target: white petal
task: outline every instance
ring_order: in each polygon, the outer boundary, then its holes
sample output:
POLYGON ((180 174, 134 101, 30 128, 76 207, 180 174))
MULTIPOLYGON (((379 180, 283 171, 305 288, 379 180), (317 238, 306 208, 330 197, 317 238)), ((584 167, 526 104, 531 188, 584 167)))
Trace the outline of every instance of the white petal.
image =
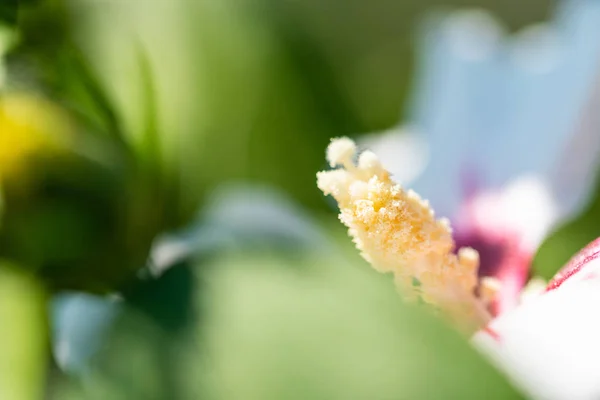
POLYGON ((534 253, 542 240, 554 225, 557 219, 557 206, 548 185, 542 177, 531 174, 518 177, 502 188, 494 191, 479 191, 468 204, 468 208, 463 219, 472 218, 472 222, 480 231, 492 233, 496 232, 501 233, 507 232, 518 236, 523 250, 534 253))
POLYGON ((528 249, 535 250, 541 242, 556 221, 557 215, 557 208, 553 197, 548 186, 541 177, 534 175, 525 175, 516 179, 506 187, 503 197, 503 202, 505 222, 521 234, 523 246, 528 249))
MULTIPOLYGON (((582 275, 581 279, 570 282, 557 289, 530 300, 515 310, 496 319, 489 327, 500 336, 496 339, 484 332, 478 333, 474 339, 474 343, 490 356, 507 375, 535 399, 566 399, 571 400, 600 398, 600 320, 597 315, 600 304, 600 279, 587 279, 582 275)), ((588 267, 597 271, 600 270, 600 261, 595 261, 596 265, 588 267)))

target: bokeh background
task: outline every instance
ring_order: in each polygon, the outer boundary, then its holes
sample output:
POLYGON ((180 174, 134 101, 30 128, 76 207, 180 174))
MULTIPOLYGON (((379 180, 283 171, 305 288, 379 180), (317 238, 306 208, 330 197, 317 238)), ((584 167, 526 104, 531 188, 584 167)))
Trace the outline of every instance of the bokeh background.
MULTIPOLYGON (((408 119, 418 85, 419 61, 428 21, 468 8, 490 11, 509 34, 552 18, 556 1, 308 0, 129 0, 1 0, 0 50, 5 47, 5 73, 0 100, 0 179, 1 190, 0 251, 0 347, 0 399, 327 399, 520 398, 520 394, 451 328, 421 309, 401 302, 388 277, 378 275, 361 260, 337 218, 335 205, 315 188, 315 172, 325 168, 324 150, 332 137, 346 135, 359 139, 365 134, 387 130, 408 119)), ((593 179, 587 180, 591 195, 579 212, 556 228, 542 246, 534 263, 536 273, 548 279, 571 255, 599 234, 600 202, 593 179)), ((531 152, 545 152, 542 143, 531 152)))

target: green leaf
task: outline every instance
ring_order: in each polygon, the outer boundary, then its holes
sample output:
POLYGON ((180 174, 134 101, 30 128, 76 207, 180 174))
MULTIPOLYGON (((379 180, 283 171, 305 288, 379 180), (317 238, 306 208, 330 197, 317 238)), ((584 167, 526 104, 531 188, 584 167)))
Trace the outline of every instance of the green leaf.
POLYGON ((16 23, 17 19, 18 0, 2 0, 0 3, 0 22, 9 25, 13 25, 16 23))
POLYGON ((587 206, 582 213, 572 220, 560 227, 547 238, 539 249, 533 262, 533 267, 535 274, 549 280, 576 254, 589 243, 600 236, 600 176, 598 176, 592 198, 587 206))
MULTIPOLYGON (((2 24, 0 18, 0 90, 4 86, 6 78, 6 70, 4 60, 4 55, 13 43, 15 38, 13 32, 9 27, 2 24)), ((2 14, 2 6, 0 3, 0 14, 2 14)))
POLYGON ((201 333, 209 359, 198 366, 198 372, 189 374, 216 398, 239 399, 430 399, 521 398, 493 368, 471 347, 466 339, 421 308, 403 304, 388 276, 380 276, 365 265, 354 265, 331 258, 303 260, 308 268, 282 268, 282 260, 262 257, 250 259, 246 256, 226 258, 214 263, 206 279, 204 329, 201 333))
POLYGON ((185 329, 194 319, 193 310, 195 282, 189 266, 185 262, 172 267, 156 278, 140 279, 123 293, 127 303, 151 318, 155 323, 163 329, 174 334, 185 329))
POLYGON ((42 398, 45 381, 45 373, 47 366, 47 331, 45 294, 41 286, 31 277, 10 265, 0 262, 0 327, 0 355, 0 398, 8 400, 33 400, 42 398))
POLYGON ((125 137, 121 127, 122 123, 114 105, 106 92, 106 88, 102 86, 89 62, 79 50, 73 47, 66 52, 63 68, 66 84, 65 90, 80 114, 84 114, 87 119, 97 121, 107 133, 125 148, 125 137))
MULTIPOLYGON (((231 400, 328 399, 519 399, 523 398, 464 338, 422 308, 403 304, 388 276, 379 275, 368 267, 333 258, 307 257, 293 261, 271 256, 253 256, 243 252, 233 256, 224 256, 202 265, 197 277, 198 283, 195 327, 176 333, 157 319, 131 309, 124 314, 98 364, 81 383, 72 381, 62 388, 59 398, 88 399, 226 399, 231 400), (303 266, 290 269, 291 264, 303 266)), ((155 302, 170 303, 170 295, 157 292, 155 302)))

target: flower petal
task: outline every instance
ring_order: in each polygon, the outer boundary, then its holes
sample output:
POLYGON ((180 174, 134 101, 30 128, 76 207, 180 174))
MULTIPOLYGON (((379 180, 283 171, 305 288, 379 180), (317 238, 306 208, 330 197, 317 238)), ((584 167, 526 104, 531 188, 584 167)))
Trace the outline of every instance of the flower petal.
POLYGON ((474 343, 490 356, 511 379, 536 399, 591 399, 600 398, 600 322, 597 317, 600 304, 600 239, 597 239, 576 255, 550 283, 545 293, 532 298, 513 311, 502 315, 474 337, 474 343))
POLYGON ((600 278, 600 262, 594 262, 600 255, 600 238, 599 238, 589 244, 569 261, 566 266, 561 269, 549 283, 546 291, 553 291, 567 283, 571 284, 577 281, 586 280, 597 276, 600 278))
POLYGON ((561 216, 567 217, 580 208, 588 197, 591 188, 589 184, 596 172, 598 156, 600 152, 600 118, 597 111, 600 106, 600 3, 592 0, 579 0, 575 1, 561 2, 556 24, 561 30, 565 40, 569 68, 564 71, 563 86, 565 91, 559 100, 560 106, 551 112, 563 116, 563 123, 568 126, 569 136, 561 143, 549 174, 555 195, 561 207, 561 216))
POLYGON ((478 137, 494 124, 499 109, 494 86, 499 83, 498 57, 503 29, 487 14, 473 10, 453 13, 424 27, 427 33, 423 35, 422 50, 418 67, 421 72, 417 79, 410 122, 418 131, 423 133, 429 144, 430 161, 423 175, 414 183, 413 188, 429 200, 441 216, 453 216, 463 199, 462 187, 465 170, 473 167, 476 162, 473 145, 478 137))
POLYGON ((61 369, 68 373, 77 374, 84 373, 89 366, 92 358, 105 344, 106 336, 113 322, 120 311, 121 307, 120 303, 114 299, 110 299, 79 292, 69 292, 57 295, 52 302, 51 307, 53 330, 53 348, 54 356, 61 369))
POLYGON ((495 338, 485 332, 481 332, 475 336, 475 344, 479 346, 494 359, 502 370, 520 386, 530 393, 536 399, 591 399, 600 397, 600 341, 600 324, 595 316, 600 305, 600 280, 588 280, 540 296, 526 303, 515 311, 502 316, 491 324, 489 328, 496 334, 495 338))

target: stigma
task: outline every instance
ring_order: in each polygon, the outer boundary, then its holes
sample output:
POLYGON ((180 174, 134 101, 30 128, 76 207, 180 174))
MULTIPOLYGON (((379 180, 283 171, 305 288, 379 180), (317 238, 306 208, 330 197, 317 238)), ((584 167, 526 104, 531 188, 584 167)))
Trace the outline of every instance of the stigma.
POLYGON ((324 194, 333 196, 340 208, 340 219, 348 228, 349 233, 362 256, 378 271, 392 274, 400 292, 408 299, 419 298, 444 314, 468 331, 474 331, 488 322, 489 318, 484 298, 477 296, 479 256, 474 249, 466 247, 454 251, 455 246, 449 221, 444 218, 437 219, 429 203, 412 190, 406 190, 392 180, 375 154, 369 150, 358 154, 355 143, 350 138, 338 138, 332 140, 327 150, 327 159, 333 170, 318 172, 317 185, 324 194))

